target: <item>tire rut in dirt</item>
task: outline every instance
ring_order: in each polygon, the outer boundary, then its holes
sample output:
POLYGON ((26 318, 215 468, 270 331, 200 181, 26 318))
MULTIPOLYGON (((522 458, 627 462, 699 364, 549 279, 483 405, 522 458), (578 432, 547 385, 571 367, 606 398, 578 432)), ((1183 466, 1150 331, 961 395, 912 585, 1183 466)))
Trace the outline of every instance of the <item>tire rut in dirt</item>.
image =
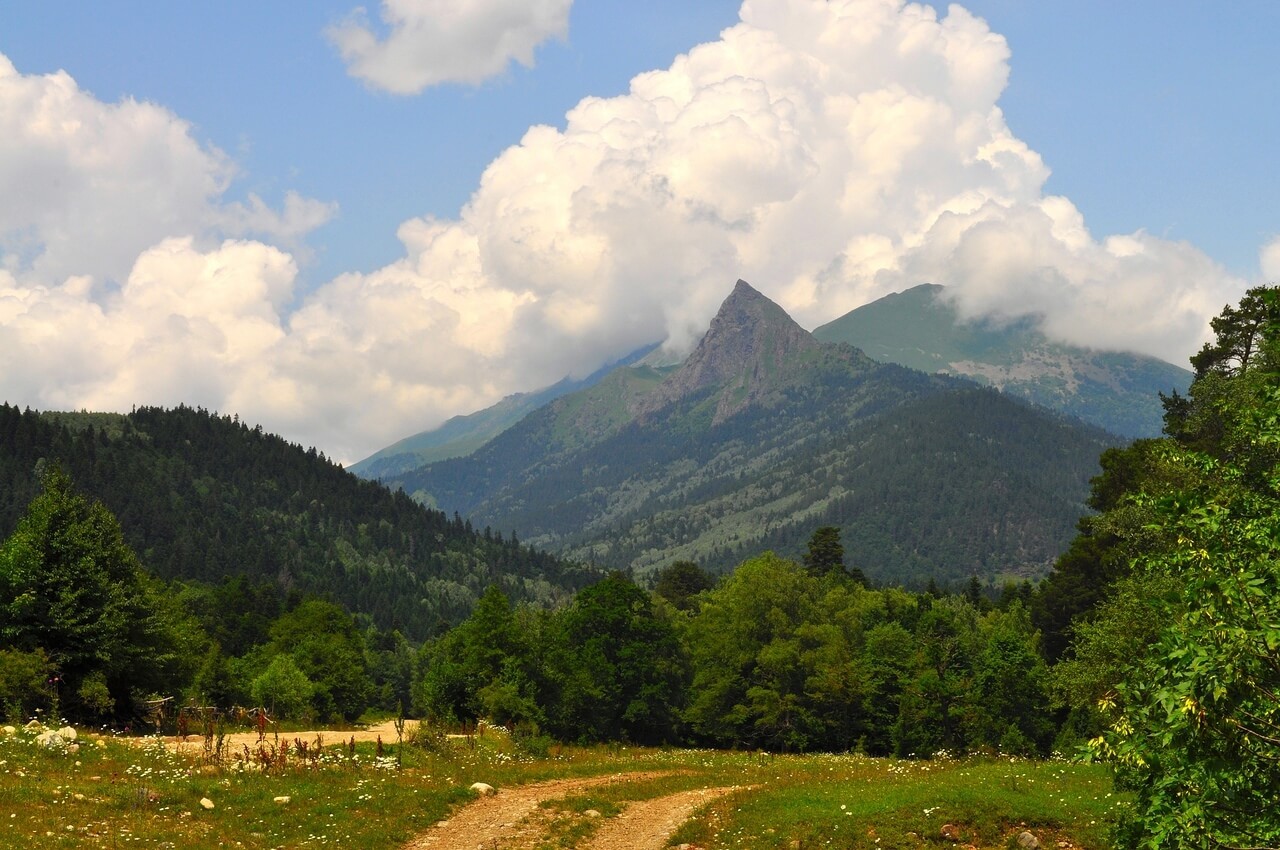
POLYGON ((603 825, 587 845, 588 850, 661 850, 670 836, 700 807, 728 794, 746 789, 736 786, 691 790, 657 798, 630 803, 620 814, 603 825))
POLYGON ((541 802, 573 794, 596 787, 640 781, 669 775, 665 772, 623 774, 577 779, 560 780, 502 789, 492 796, 484 797, 460 808, 448 820, 442 821, 407 844, 403 850, 493 850, 532 845, 541 835, 541 826, 527 821, 541 802))

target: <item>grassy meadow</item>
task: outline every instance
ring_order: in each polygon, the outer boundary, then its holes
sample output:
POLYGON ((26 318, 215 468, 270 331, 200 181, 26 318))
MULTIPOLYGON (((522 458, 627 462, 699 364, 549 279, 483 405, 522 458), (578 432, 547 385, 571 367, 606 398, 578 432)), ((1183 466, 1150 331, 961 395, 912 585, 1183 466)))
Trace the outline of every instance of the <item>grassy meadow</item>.
POLYGON ((50 747, 38 743, 36 730, 17 729, 0 737, 0 847, 57 847, 396 848, 474 796, 468 787, 477 780, 501 787, 542 780, 627 772, 666 772, 662 776, 596 787, 577 796, 548 801, 542 808, 547 848, 580 847, 602 820, 583 815, 591 808, 608 818, 628 802, 711 785, 749 788, 714 802, 672 837, 672 844, 688 843, 700 848, 907 848, 972 844, 980 848, 1009 846, 1025 823, 1046 846, 1107 847, 1108 827, 1121 806, 1104 767, 1000 758, 911 761, 844 755, 776 756, 701 750, 555 747, 533 754, 496 729, 469 739, 426 735, 402 746, 367 744, 324 746, 269 733, 258 748, 218 754, 216 744, 179 755, 158 742, 81 732, 73 744, 50 747), (944 823, 959 827, 959 841, 942 838, 944 823))

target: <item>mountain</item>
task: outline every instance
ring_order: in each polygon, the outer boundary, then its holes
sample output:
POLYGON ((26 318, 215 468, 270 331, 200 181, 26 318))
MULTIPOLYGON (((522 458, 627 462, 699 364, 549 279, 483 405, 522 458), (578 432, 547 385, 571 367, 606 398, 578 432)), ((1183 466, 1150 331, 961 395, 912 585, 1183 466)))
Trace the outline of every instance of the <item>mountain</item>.
POLYGON ((815 527, 840 525, 849 561, 877 580, 901 582, 1041 574, 1071 538, 1101 451, 1117 440, 1103 432, 965 381, 874 361, 850 345, 821 343, 755 289, 740 280, 693 353, 679 368, 665 374, 647 367, 619 368, 590 390, 562 397, 530 414, 468 457, 437 462, 388 482, 493 527, 512 529, 537 546, 602 566, 646 571, 684 557, 721 570, 769 545, 796 556, 815 527))
POLYGON ((855 345, 873 358, 928 372, 958 375, 1076 417, 1127 438, 1159 436, 1164 420, 1158 393, 1186 392, 1192 377, 1191 372, 1155 358, 1131 353, 1095 351, 1053 342, 1038 331, 1038 323, 1029 317, 1001 324, 988 319, 963 323, 941 285, 925 284, 869 303, 813 331, 819 341, 855 345))
MULTIPOLYGON (((1159 436, 1164 418, 1159 393, 1186 392, 1192 373, 1172 364, 1139 354, 1090 350, 1049 341, 1030 317, 1004 323, 987 320, 963 322, 939 285, 924 284, 865 305, 813 331, 812 338, 825 343, 845 342, 864 351, 873 359, 924 371, 959 376, 1067 414, 1126 438, 1159 436)), ((660 376, 681 363, 670 363, 670 354, 653 344, 577 382, 567 378, 544 390, 513 395, 482 411, 452 418, 441 427, 406 438, 348 468, 363 478, 392 481, 431 462, 468 455, 535 410, 559 398, 595 385, 621 365, 650 365, 660 376)), ((794 342, 798 326, 792 321, 785 338, 794 342)), ((703 364, 709 377, 723 364, 703 364)), ((721 415, 730 413, 734 403, 728 401, 721 415)), ((786 315, 780 308, 764 299, 773 310, 786 315)))
POLYGON ((487 586, 497 582, 511 597, 547 603, 562 602, 596 574, 486 530, 477 533, 465 520, 421 507, 406 496, 354 476, 326 458, 231 418, 189 408, 140 408, 127 415, 22 411, 0 404, 0 535, 9 536, 38 489, 37 466, 57 461, 71 476, 76 488, 101 502, 117 517, 128 541, 150 572, 162 578, 218 583, 229 577, 245 576, 255 583, 270 582, 281 595, 294 591, 331 597, 354 612, 366 614, 381 628, 395 627, 419 640, 466 616, 487 586))
POLYGON ((452 417, 440 426, 405 438, 348 467, 349 471, 363 478, 375 480, 394 477, 432 462, 469 454, 534 410, 558 398, 593 386, 618 367, 638 362, 656 349, 657 343, 640 349, 580 380, 565 378, 553 385, 534 392, 512 394, 496 404, 471 414, 452 417))
POLYGON ((766 397, 781 366, 819 347, 819 343, 778 306, 742 280, 738 280, 699 344, 678 370, 640 403, 638 410, 642 415, 654 412, 682 400, 707 391, 718 393, 713 422, 717 424, 766 397))

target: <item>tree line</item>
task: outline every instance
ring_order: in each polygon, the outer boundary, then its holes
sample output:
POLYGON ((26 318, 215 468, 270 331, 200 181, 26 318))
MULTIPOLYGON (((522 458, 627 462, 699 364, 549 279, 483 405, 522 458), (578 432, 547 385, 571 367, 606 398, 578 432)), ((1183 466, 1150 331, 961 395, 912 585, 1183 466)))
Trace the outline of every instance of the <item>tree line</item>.
POLYGON ((858 749, 874 754, 918 755, 979 749, 1046 755, 1057 732, 1047 673, 1027 609, 1016 595, 997 608, 983 599, 867 589, 859 576, 845 569, 836 529, 815 533, 806 565, 766 553, 745 562, 718 584, 694 564, 678 563, 660 574, 656 591, 643 588, 618 572, 580 591, 570 604, 554 609, 513 602, 497 584, 489 587, 465 621, 417 647, 397 630, 384 630, 327 600, 303 597, 281 600, 271 587, 239 578, 216 585, 162 581, 146 573, 109 510, 79 493, 64 470, 43 470, 43 489, 0 550, 0 700, 15 719, 39 709, 93 722, 135 722, 146 704, 169 696, 177 706, 263 706, 279 718, 353 721, 371 709, 466 725, 483 718, 509 726, 521 736, 586 742, 691 743, 797 751, 858 749))

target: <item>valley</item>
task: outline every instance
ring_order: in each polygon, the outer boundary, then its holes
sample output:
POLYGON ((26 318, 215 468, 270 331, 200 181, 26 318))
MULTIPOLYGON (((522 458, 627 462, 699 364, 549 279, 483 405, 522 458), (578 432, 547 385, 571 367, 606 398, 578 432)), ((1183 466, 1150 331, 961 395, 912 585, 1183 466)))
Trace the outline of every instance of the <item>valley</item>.
POLYGON ((536 409, 470 454, 429 464, 414 483, 440 501, 470 498, 468 517, 432 509, 235 418, 192 408, 138 408, 127 414, 41 413, 0 404, 0 517, 0 705, 14 722, 0 734, 0 797, 21 840, 146 841, 378 847, 464 841, 446 824, 514 846, 615 847, 638 840, 697 847, 916 846, 925 840, 995 847, 1050 839, 1057 846, 1141 847, 1154 834, 1201 835, 1225 846, 1273 834, 1274 742, 1276 560, 1280 295, 1260 286, 1213 322, 1216 339, 1194 356, 1191 387, 1161 397, 1165 437, 1131 442, 964 380, 877 362, 846 343, 820 343, 741 280, 692 355, 677 367, 636 362, 536 409), (140 726, 200 738, 199 754, 137 745, 140 726), (500 822, 481 827, 488 803, 468 807, 476 780, 496 787, 500 822), (529 543, 535 542, 595 547, 576 560, 529 543), (495 531, 486 514, 520 518, 520 532, 495 531), (238 724, 248 715, 264 718, 251 742, 238 724), (1075 518, 1058 539, 1046 517, 1075 518), (402 803, 405 816, 366 817, 402 803))

